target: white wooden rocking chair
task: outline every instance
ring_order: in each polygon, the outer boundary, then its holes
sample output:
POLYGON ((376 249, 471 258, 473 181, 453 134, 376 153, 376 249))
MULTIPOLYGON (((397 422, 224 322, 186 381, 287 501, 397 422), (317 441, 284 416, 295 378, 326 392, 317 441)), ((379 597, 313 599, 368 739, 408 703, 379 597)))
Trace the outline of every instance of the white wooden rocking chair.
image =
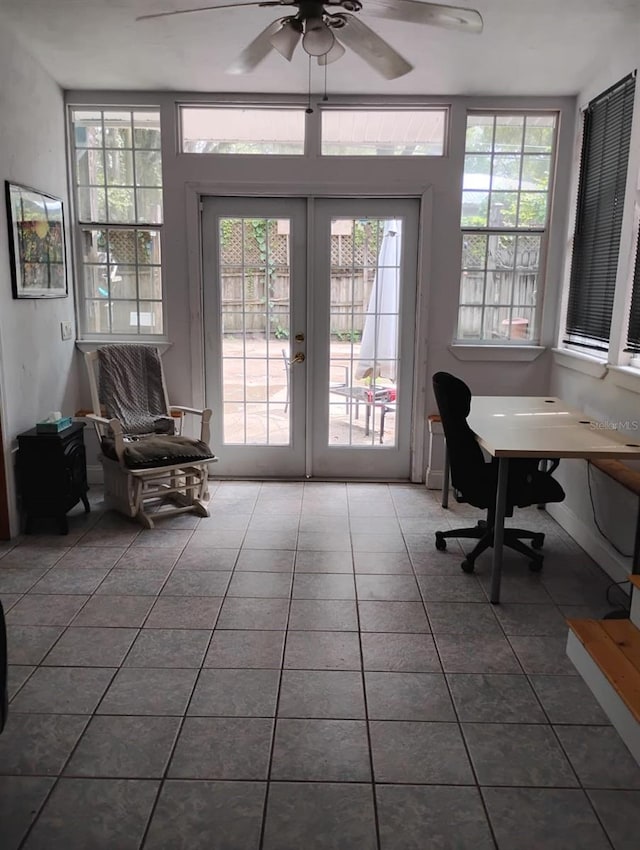
POLYGON ((156 348, 144 345, 124 344, 104 346, 99 350, 84 355, 88 371, 93 413, 86 417, 94 423, 101 450, 100 459, 103 467, 105 500, 109 506, 131 518, 135 518, 147 528, 153 528, 155 520, 190 511, 201 517, 209 516, 207 482, 209 464, 217 460, 208 445, 211 411, 169 404, 160 355, 156 348), (182 422, 186 413, 200 418, 200 439, 182 435, 182 422), (170 508, 159 507, 169 502, 170 508))

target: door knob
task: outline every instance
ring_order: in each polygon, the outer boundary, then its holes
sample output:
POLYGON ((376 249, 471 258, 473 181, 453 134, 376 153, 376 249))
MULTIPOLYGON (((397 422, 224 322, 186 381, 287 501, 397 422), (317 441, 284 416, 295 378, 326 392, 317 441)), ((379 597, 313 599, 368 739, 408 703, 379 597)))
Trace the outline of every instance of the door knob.
POLYGON ((305 356, 303 352, 296 352, 294 356, 290 361, 291 366, 292 365, 297 363, 301 363, 305 361, 305 356))

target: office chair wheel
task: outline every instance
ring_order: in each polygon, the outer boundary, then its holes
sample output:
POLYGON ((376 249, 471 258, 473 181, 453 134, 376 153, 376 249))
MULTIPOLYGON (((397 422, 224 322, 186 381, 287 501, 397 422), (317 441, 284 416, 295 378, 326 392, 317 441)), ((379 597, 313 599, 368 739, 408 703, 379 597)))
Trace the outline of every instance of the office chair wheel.
POLYGON ((540 572, 543 567, 543 558, 539 557, 529 562, 529 570, 534 573, 540 572))
POLYGON ((542 548, 544 544, 545 535, 542 532, 533 538, 531 542, 532 548, 538 550, 542 548))
POLYGON ((481 528, 486 528, 487 526, 487 521, 483 519, 481 519, 477 521, 477 526, 481 528))
POLYGON ((470 574, 474 572, 474 562, 467 559, 465 559, 461 565, 462 570, 466 573, 470 574))
POLYGON ((441 536, 442 532, 436 532, 436 539, 435 543, 437 551, 445 551, 447 547, 446 540, 445 538, 441 536))

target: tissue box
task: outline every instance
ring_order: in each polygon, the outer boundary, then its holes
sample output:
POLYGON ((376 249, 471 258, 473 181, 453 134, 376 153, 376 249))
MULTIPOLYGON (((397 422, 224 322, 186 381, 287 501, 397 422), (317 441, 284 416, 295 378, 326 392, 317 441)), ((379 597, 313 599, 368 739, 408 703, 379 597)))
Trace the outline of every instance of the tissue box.
POLYGON ((37 433, 50 434, 56 434, 72 425, 72 417, 63 417, 58 420, 38 422, 36 424, 36 429, 37 433))

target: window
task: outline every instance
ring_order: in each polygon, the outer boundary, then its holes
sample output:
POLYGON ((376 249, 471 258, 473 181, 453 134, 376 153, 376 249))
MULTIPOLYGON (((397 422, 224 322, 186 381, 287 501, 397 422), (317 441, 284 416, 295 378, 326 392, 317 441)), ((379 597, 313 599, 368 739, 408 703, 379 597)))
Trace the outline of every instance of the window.
POLYGON ((305 112, 303 108, 248 108, 234 107, 224 108, 215 106, 191 107, 182 106, 180 110, 181 122, 181 149, 183 153, 206 154, 303 155, 305 139, 305 112))
POLYGON ((531 341, 537 338, 537 307, 540 302, 542 268, 547 232, 554 157, 557 119, 556 113, 470 113, 467 119, 461 222, 462 230, 462 264, 457 340, 494 343, 531 341))
POLYGON ((444 154, 448 114, 448 109, 349 109, 321 108, 322 136, 321 154, 331 156, 440 156, 444 154))
MULTIPOLYGON (((639 233, 636 249, 636 254, 634 274, 627 340, 627 345, 626 350, 633 353, 634 361, 640 357, 640 235, 639 233)), ((640 365, 639 361, 636 365, 640 365)))
POLYGON ((159 112, 150 110, 73 109, 71 113, 73 148, 73 169, 76 197, 76 215, 82 262, 79 280, 82 336, 111 335, 123 336, 163 335, 163 315, 160 234, 163 211, 159 112))
POLYGON ((584 113, 583 137, 575 230, 569 292, 565 343, 583 349, 606 352, 608 348, 615 290, 633 112, 635 78, 629 76, 590 102, 584 113))

